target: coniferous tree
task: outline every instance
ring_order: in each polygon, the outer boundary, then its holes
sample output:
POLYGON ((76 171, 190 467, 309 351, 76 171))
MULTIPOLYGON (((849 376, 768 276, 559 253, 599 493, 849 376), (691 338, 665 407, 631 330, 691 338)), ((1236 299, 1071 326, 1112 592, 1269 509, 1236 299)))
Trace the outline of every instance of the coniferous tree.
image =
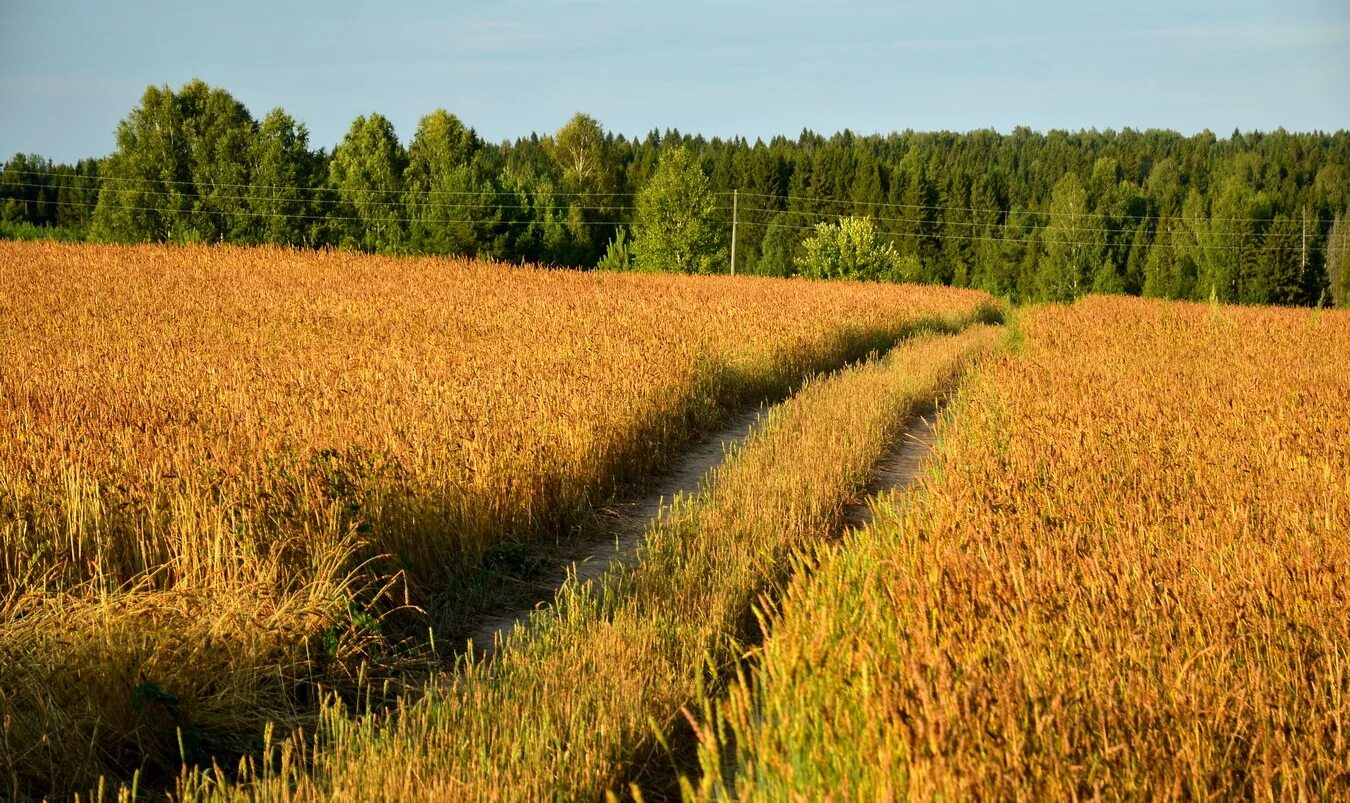
POLYGON ((1155 244, 1149 251, 1148 256, 1144 264, 1144 275, 1141 294, 1145 297, 1154 298, 1171 298, 1177 283, 1176 279, 1177 267, 1177 256, 1171 229, 1160 230, 1155 244))
POLYGON ((788 276, 793 274, 797 248, 801 240, 801 230, 792 224, 793 217, 781 213, 774 216, 767 225, 765 235, 761 244, 761 251, 756 266, 756 273, 769 276, 788 276))
POLYGON ((859 161, 850 192, 850 199, 853 203, 852 215, 868 217, 879 214, 880 205, 886 200, 880 166, 871 156, 865 154, 859 161))
MULTIPOLYGON (((1221 140, 1209 132, 1187 137, 1164 131, 984 131, 822 136, 810 131, 764 143, 655 131, 639 140, 610 135, 591 117, 579 114, 552 135, 534 135, 499 144, 477 142, 470 157, 441 158, 448 150, 421 146, 436 137, 416 137, 408 169, 401 169, 397 139, 382 136, 390 169, 382 179, 351 155, 380 151, 344 142, 335 154, 309 153, 302 126, 283 116, 253 123, 243 106, 223 91, 192 81, 177 92, 152 86, 119 127, 117 152, 108 159, 61 166, 28 155, 0 175, 0 216, 23 223, 84 229, 97 239, 345 244, 368 249, 452 252, 561 265, 595 265, 618 226, 633 223, 631 196, 617 195, 652 182, 662 150, 682 145, 703 168, 713 194, 739 190, 738 270, 789 271, 813 225, 865 212, 904 258, 907 273, 927 281, 980 286, 1022 300, 1064 295, 1065 283, 1052 281, 1058 268, 1075 295, 1095 290, 1256 303, 1293 297, 1312 304, 1327 291, 1343 299, 1342 269, 1327 246, 1334 219, 1350 205, 1350 134, 1239 133, 1221 140), (1052 210, 1057 186, 1068 173, 1081 177, 1087 212, 1071 226, 1052 210), (1291 224, 1299 240, 1297 292, 1285 257, 1291 224), (1076 277, 1063 270, 1065 256, 1093 252, 1076 277)), ((723 239, 730 230, 730 203, 716 203, 704 220, 723 239)))
POLYGON ((940 246, 936 221, 937 194, 928 178, 926 167, 919 160, 918 154, 912 154, 902 160, 891 193, 897 220, 891 221, 891 229, 898 252, 903 256, 913 256, 931 276, 939 272, 936 262, 940 246))
POLYGON ((1344 214, 1339 214, 1335 219, 1328 233, 1325 248, 1326 271, 1330 295, 1335 306, 1340 307, 1350 307, 1350 218, 1344 214))
POLYGON ((99 180, 103 162, 98 159, 82 159, 73 166, 60 166, 56 168, 64 174, 57 181, 55 223, 59 227, 75 231, 83 235, 89 227, 99 194, 99 180))
POLYGON ((54 214, 51 201, 52 190, 50 172, 54 169, 50 162, 37 155, 16 154, 0 168, 0 220, 7 223, 30 223, 44 226, 54 214))
POLYGON ((1200 279, 1203 290, 1209 288, 1219 301, 1261 303, 1268 283, 1256 274, 1260 269, 1257 257, 1260 241, 1259 220, 1266 216, 1264 202, 1257 194, 1251 182, 1251 164, 1238 166, 1225 181, 1213 205, 1206 230, 1200 279))
POLYGON ((1287 305, 1301 303, 1303 299, 1303 274, 1300 258, 1299 230, 1288 216, 1281 214, 1275 217, 1263 236, 1257 261, 1257 270, 1253 275, 1246 299, 1257 303, 1280 304, 1287 305))

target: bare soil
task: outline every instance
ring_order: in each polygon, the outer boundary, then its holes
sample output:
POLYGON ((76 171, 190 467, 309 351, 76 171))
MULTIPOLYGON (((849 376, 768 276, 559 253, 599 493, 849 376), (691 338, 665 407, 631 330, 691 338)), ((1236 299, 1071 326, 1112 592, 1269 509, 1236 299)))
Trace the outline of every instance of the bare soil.
MULTIPOLYGON (((880 496, 893 492, 903 493, 917 482, 936 444, 935 424, 940 413, 935 402, 933 409, 909 417, 900 436, 889 448, 874 467, 871 479, 856 501, 845 509, 840 536, 849 531, 870 525, 875 516, 873 504, 880 496)), ((701 768, 697 757, 698 737, 685 722, 677 722, 674 732, 668 733, 668 761, 661 758, 637 765, 633 774, 618 788, 626 790, 628 782, 636 783, 643 793, 643 798, 654 803, 683 800, 679 782, 681 776, 697 778, 701 768)), ((729 748, 722 753, 724 778, 732 778, 736 775, 735 751, 729 748)), ((756 628, 743 634, 754 644, 758 644, 765 634, 756 628)))
POLYGON ((906 491, 918 480, 925 460, 933 450, 936 442, 935 426, 939 412, 935 409, 921 415, 915 415, 908 421, 901 437, 875 467, 871 481, 859 499, 844 510, 844 524, 846 529, 860 529, 870 524, 874 518, 873 501, 880 495, 894 491, 906 491))
POLYGON ((579 583, 586 583, 597 579, 616 561, 631 564, 635 559, 647 530, 677 496, 691 496, 699 491, 701 481, 711 470, 720 466, 730 451, 738 447, 759 424, 766 408, 744 410, 722 429, 692 446, 669 472, 657 479, 655 486, 647 494, 609 504, 599 512, 605 523, 599 531, 582 540, 560 546, 548 556, 553 567, 532 583, 530 603, 483 618, 471 636, 476 656, 490 656, 539 605, 549 603, 569 577, 574 576, 579 583))
MULTIPOLYGON (((550 603, 570 576, 586 584, 599 578, 616 561, 632 565, 648 529, 676 497, 696 494, 705 475, 721 465, 730 451, 740 446, 759 424, 767 407, 742 411, 725 427, 692 446, 669 472, 657 479, 655 486, 645 494, 609 504, 599 512, 603 525, 583 539, 561 544, 548 554, 549 568, 528 583, 528 592, 518 604, 480 619, 471 633, 474 657, 490 657, 537 607, 550 603)), ((874 520, 873 500, 883 493, 907 490, 919 477, 922 464, 934 447, 937 410, 911 417, 901 437, 880 461, 864 493, 844 511, 845 528, 862 528, 874 520)))

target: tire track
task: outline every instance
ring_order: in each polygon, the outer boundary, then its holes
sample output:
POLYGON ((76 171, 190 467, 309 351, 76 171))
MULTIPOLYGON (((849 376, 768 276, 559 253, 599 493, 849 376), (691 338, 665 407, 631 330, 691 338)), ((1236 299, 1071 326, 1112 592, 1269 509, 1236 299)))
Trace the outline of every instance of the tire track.
POLYGON ((577 542, 560 546, 562 551, 551 556, 552 567, 543 578, 531 584, 535 592, 530 603, 481 619, 470 635, 474 657, 490 657, 538 607, 551 603, 566 581, 574 575, 578 583, 587 583, 598 579, 616 561, 632 564, 652 523, 665 512, 676 497, 696 495, 704 476, 721 465, 732 450, 739 447, 760 423, 770 407, 762 406, 738 413, 724 428, 706 437, 687 450, 672 469, 657 480, 656 488, 640 496, 610 504, 599 512, 609 520, 600 532, 577 542))
POLYGON ((875 466, 870 482, 858 500, 846 508, 843 515, 844 530, 860 529, 870 524, 875 516, 872 502, 882 495, 894 491, 905 492, 918 481, 926 460, 936 445, 936 426, 939 410, 936 405, 932 410, 911 416, 900 437, 875 466))

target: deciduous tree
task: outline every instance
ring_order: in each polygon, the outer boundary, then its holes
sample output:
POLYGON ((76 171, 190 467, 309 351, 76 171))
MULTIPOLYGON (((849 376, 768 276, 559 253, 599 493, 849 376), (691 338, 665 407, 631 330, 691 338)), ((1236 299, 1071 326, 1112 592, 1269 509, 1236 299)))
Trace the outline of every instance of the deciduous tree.
POLYGON ((251 150, 251 178, 247 207, 254 219, 251 237, 252 241, 283 245, 300 245, 317 241, 314 233, 320 226, 320 203, 323 190, 315 186, 319 179, 314 158, 308 148, 308 131, 304 123, 298 123, 281 108, 273 108, 261 122, 251 150))
POLYGON ((407 156, 397 138, 392 123, 380 114, 358 117, 332 156, 329 179, 338 196, 339 230, 343 232, 342 244, 367 250, 394 250, 403 240, 402 178, 407 162, 407 156))
POLYGON ((444 254, 474 255, 491 240, 489 232, 500 218, 499 199, 491 181, 481 173, 477 158, 483 144, 474 131, 443 109, 438 109, 421 120, 408 152, 409 163, 405 176, 404 202, 409 218, 409 245, 416 250, 444 254))
POLYGON ((664 270, 686 273, 710 273, 719 268, 722 235, 710 219, 716 205, 708 180, 697 163, 683 147, 675 147, 663 153, 655 175, 637 196, 633 248, 638 269, 656 271, 664 270))
POLYGON ((1100 229, 1100 223, 1090 216, 1087 207, 1087 193, 1075 173, 1069 172, 1055 184, 1049 209, 1049 222, 1042 235, 1045 253, 1038 270, 1041 298, 1054 301, 1070 301, 1086 293, 1093 276, 1102 269, 1104 258, 1104 236, 1100 229))
MULTIPOLYGON (((802 276, 819 279, 898 280, 914 280, 914 275, 907 275, 900 254, 877 230, 870 218, 849 216, 835 223, 821 223, 816 226, 815 233, 802 244, 802 254, 796 261, 797 270, 802 276)), ((912 262, 908 265, 913 271, 918 265, 912 262)))

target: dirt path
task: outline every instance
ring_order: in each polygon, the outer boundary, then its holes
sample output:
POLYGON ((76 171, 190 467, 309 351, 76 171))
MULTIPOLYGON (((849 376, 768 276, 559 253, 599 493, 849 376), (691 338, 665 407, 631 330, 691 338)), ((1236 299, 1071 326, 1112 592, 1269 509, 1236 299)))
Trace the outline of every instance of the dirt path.
MULTIPOLYGON (((553 556, 554 568, 534 584, 531 603, 482 619, 471 635, 476 657, 488 657, 524 622, 532 610, 551 601, 572 572, 580 583, 598 579, 614 560, 632 562, 651 523, 676 496, 696 494, 703 476, 722 463, 728 451, 740 445, 761 421, 766 408, 743 411, 721 430, 691 447, 670 472, 658 480, 657 488, 645 495, 610 505, 600 513, 610 520, 601 533, 565 547, 553 556)), ((844 511, 845 528, 860 528, 870 523, 874 516, 870 502, 880 494, 895 490, 905 490, 917 480, 923 462, 935 444, 934 426, 938 414, 936 410, 911 417, 898 443, 881 459, 863 496, 844 511)))
POLYGON ((936 440, 935 427, 939 412, 935 409, 922 415, 915 415, 910 418, 900 439, 875 467, 872 478, 863 496, 844 511, 844 524, 846 529, 859 529, 871 523, 875 516, 871 503, 878 495, 895 490, 905 491, 918 480, 925 460, 934 448, 936 440))
MULTIPOLYGON (((935 425, 940 411, 935 408, 925 413, 910 416, 898 440, 891 446, 874 467, 871 479, 859 499, 844 510, 842 533, 869 525, 875 517, 871 503, 881 495, 893 491, 906 491, 919 479, 926 460, 936 445, 935 425)), ((645 799, 654 803, 683 800, 679 782, 681 776, 697 779, 701 770, 697 754, 698 738, 691 729, 679 722, 674 732, 667 733, 668 753, 650 763, 636 767, 633 775, 617 788, 626 788, 627 783, 634 782, 642 789, 645 799)), ((722 771, 725 778, 733 778, 737 772, 735 750, 728 750, 723 753, 722 771)))
POLYGON ((601 576, 614 560, 633 561, 649 525, 677 495, 691 495, 698 491, 700 482, 710 470, 721 465, 729 450, 739 446, 760 422, 767 408, 758 408, 741 412, 726 427, 697 443, 685 453, 671 471, 657 480, 657 487, 645 495, 610 505, 600 512, 608 521, 602 532, 578 543, 566 545, 553 557, 556 567, 533 585, 536 592, 532 604, 485 618, 471 635, 475 656, 490 656, 499 644, 509 637, 537 606, 551 601, 573 571, 579 582, 588 582, 601 576))

